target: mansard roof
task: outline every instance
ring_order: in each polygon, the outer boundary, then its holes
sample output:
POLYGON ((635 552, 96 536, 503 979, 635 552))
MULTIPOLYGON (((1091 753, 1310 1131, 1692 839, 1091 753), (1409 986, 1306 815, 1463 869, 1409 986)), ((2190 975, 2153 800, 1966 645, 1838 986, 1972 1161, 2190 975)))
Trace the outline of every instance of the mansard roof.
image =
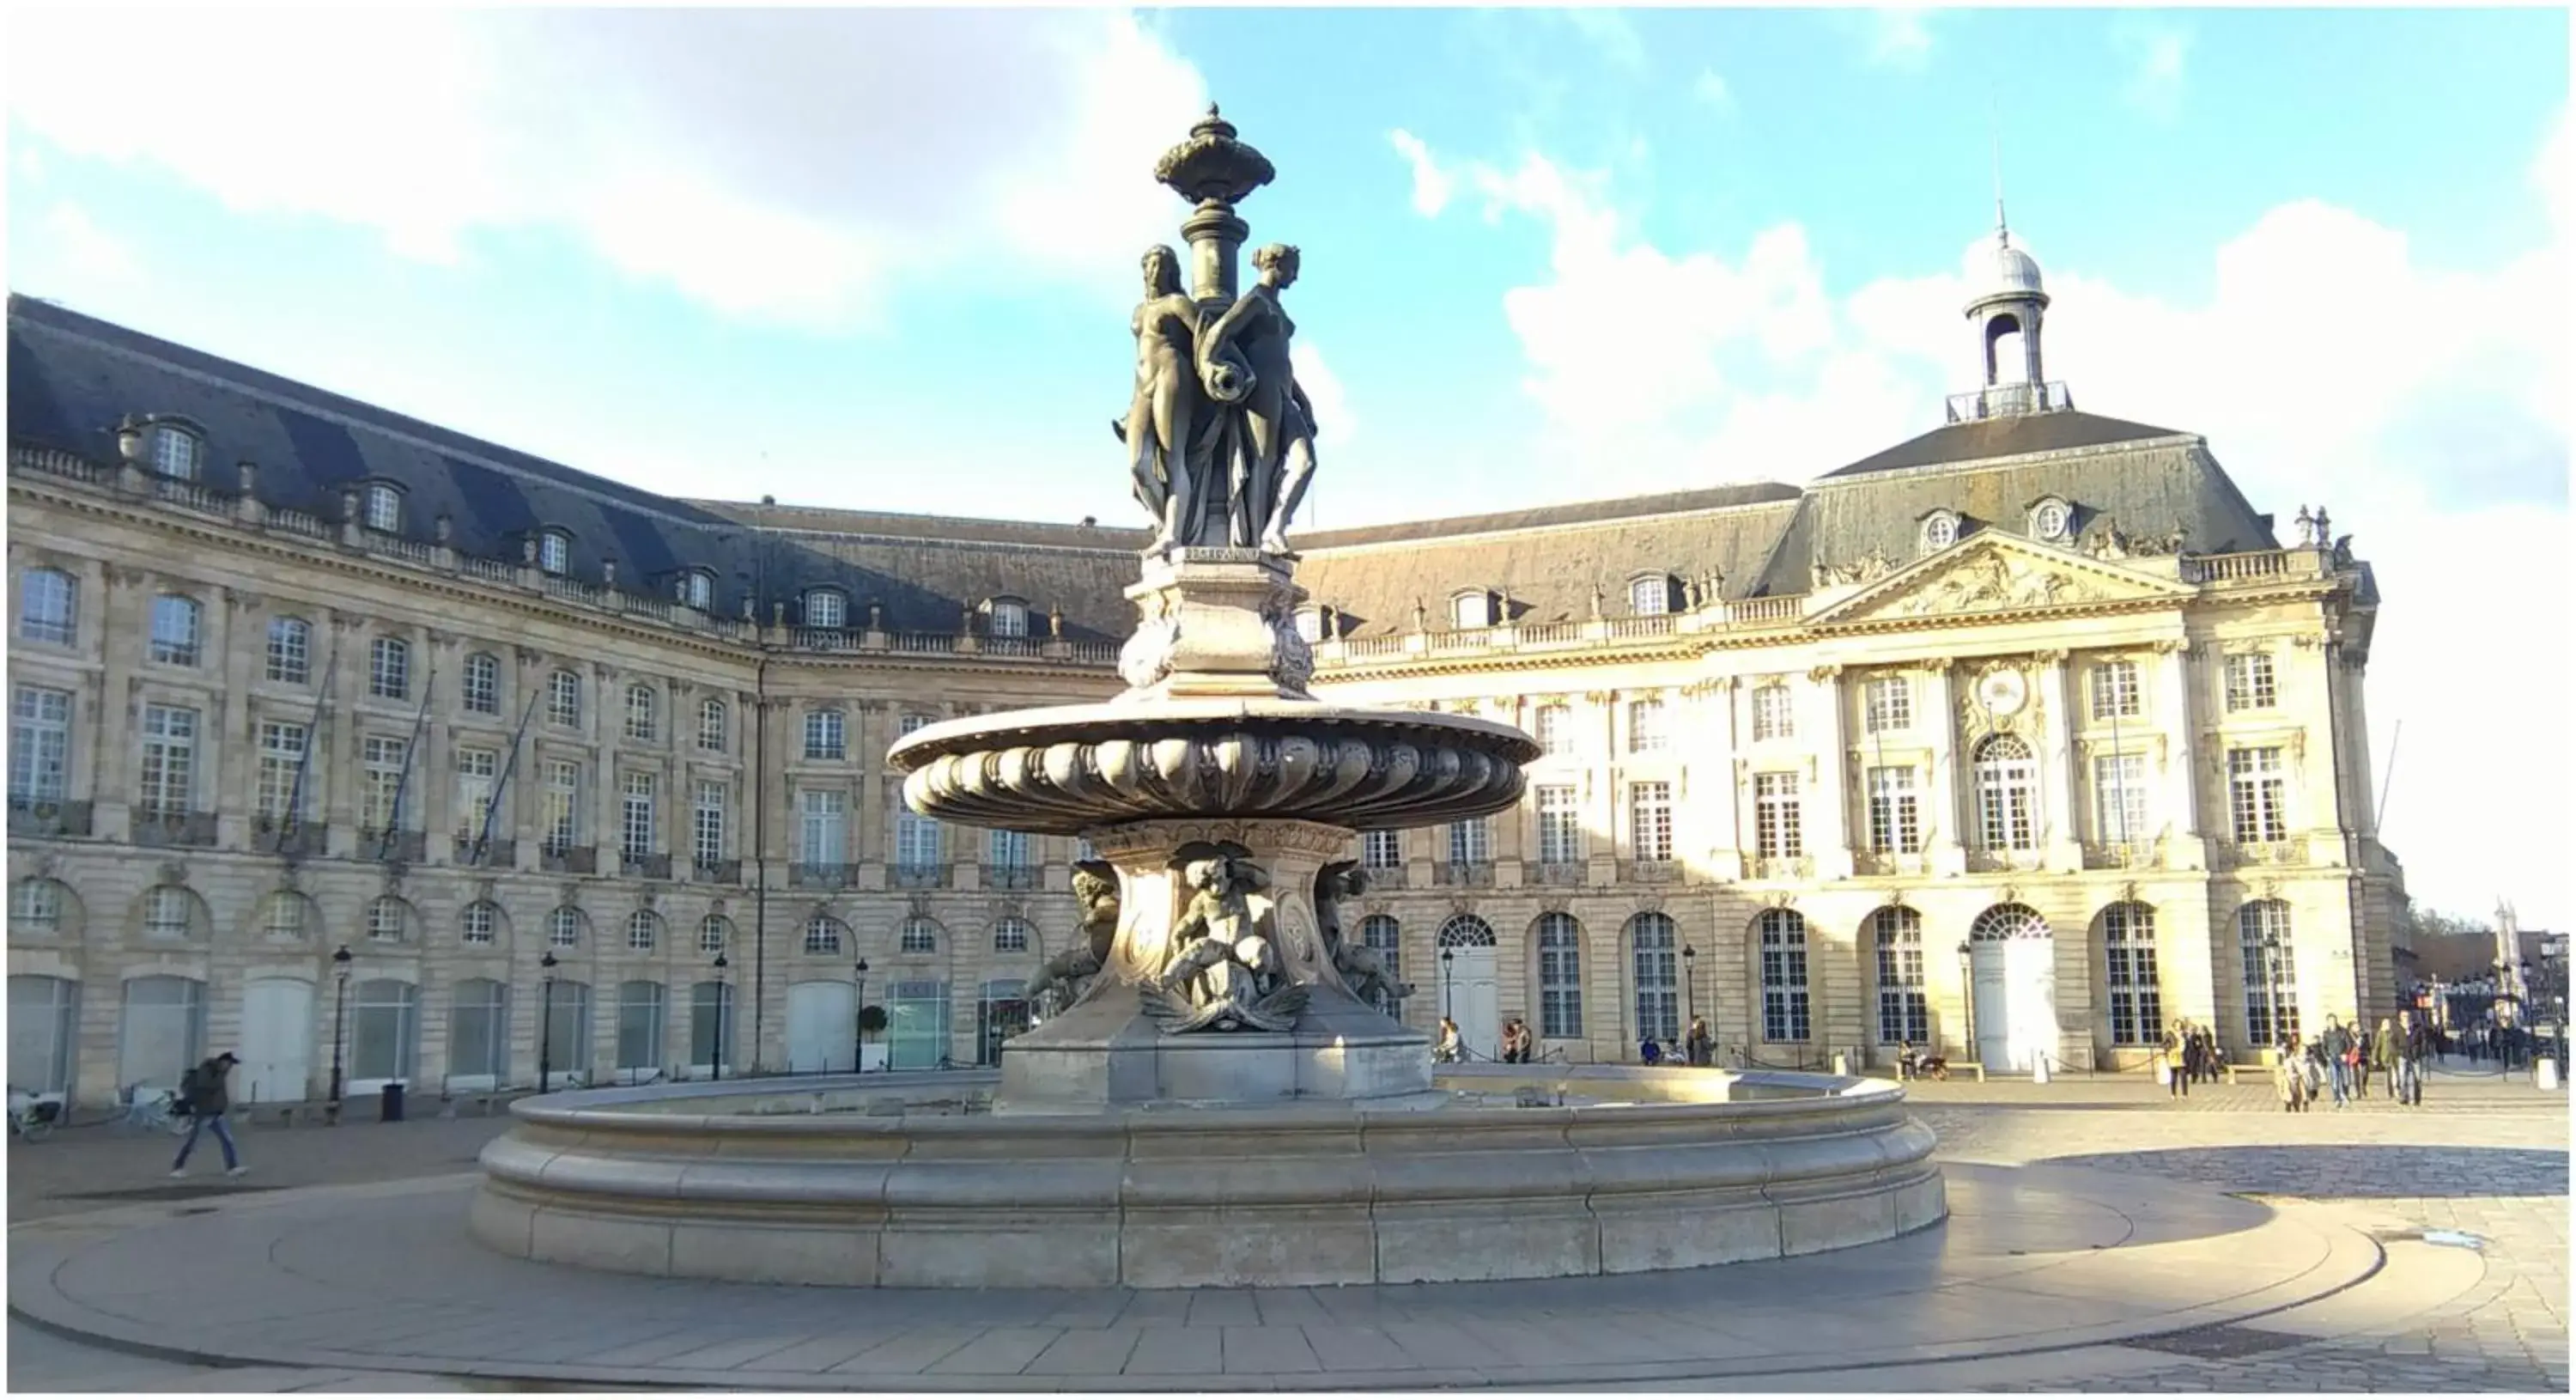
POLYGON ((2185 436, 2172 430, 2070 410, 2007 415, 1950 423, 1825 474, 1827 480, 1914 468, 2185 436))

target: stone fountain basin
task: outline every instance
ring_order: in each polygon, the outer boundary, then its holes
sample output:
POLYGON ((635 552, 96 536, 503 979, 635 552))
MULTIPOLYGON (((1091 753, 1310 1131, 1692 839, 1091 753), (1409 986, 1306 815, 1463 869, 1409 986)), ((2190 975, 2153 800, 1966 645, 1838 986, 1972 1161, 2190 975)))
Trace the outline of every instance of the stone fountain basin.
POLYGON ((1941 1221, 1947 1209, 1931 1131, 1907 1114, 1899 1086, 1836 1076, 1603 1066, 1444 1066, 1439 1085, 1493 1101, 1522 1092, 1552 1106, 1377 1110, 1330 1102, 1236 1109, 1139 1108, 1030 1118, 970 1111, 998 1080, 991 1072, 849 1076, 556 1093, 518 1102, 514 1130, 487 1146, 470 1228, 484 1244, 513 1256, 629 1273, 775 1283, 921 1287, 1293 1286, 1570 1277, 1681 1268, 1805 1254, 1882 1240, 1941 1221))

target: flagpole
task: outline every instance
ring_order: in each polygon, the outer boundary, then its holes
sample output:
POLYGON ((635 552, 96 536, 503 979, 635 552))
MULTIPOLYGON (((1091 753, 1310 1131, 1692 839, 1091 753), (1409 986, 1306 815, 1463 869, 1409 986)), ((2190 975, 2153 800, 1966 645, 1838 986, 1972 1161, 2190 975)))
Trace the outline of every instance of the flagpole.
POLYGON ((435 684, 434 667, 425 679, 423 698, 406 746, 404 765, 398 777, 385 830, 380 837, 377 859, 381 862, 387 858, 401 829, 404 800, 407 792, 409 776, 413 770, 435 684))
POLYGON ((538 690, 532 686, 520 721, 514 732, 509 756, 501 771, 470 854, 472 864, 480 864, 486 852, 493 824, 501 808, 502 801, 514 771, 526 728, 531 719, 538 697, 538 690))
POLYGON ((280 850, 282 854, 288 838, 299 833, 306 780, 313 752, 320 743, 323 718, 330 700, 340 647, 335 637, 303 748, 291 786, 280 834, 280 850))

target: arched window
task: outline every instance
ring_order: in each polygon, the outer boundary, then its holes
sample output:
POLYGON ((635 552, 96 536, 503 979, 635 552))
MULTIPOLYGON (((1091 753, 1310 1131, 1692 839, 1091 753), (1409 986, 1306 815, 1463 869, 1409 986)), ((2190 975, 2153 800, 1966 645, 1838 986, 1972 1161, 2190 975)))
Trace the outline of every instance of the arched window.
POLYGON ((1679 1009, 1675 924, 1665 913, 1648 911, 1633 916, 1629 925, 1637 1029, 1639 1036, 1668 1042, 1682 1037, 1679 1009))
POLYGON ((822 708, 809 711, 805 717, 805 759, 840 761, 846 756, 846 724, 844 714, 838 709, 822 708))
POLYGON ((1631 614, 1638 616, 1660 616, 1670 611, 1670 593, 1669 580, 1663 575, 1639 577, 1629 583, 1629 601, 1631 614))
POLYGON ((310 682, 311 626, 304 619, 288 616, 271 618, 267 635, 265 677, 269 682, 302 686, 310 682))
POLYGON ((370 645, 370 694, 380 698, 405 699, 408 691, 409 654, 407 642, 398 638, 377 638, 370 645))
POLYGON ((18 635, 24 641, 66 646, 74 643, 77 629, 77 583, 71 574, 51 568, 33 568, 21 573, 18 635))
POLYGON ((478 652, 468 656, 464 662, 462 688, 463 708, 472 713, 497 714, 501 711, 500 688, 500 666, 497 658, 491 654, 478 652))
POLYGON ((184 940, 194 932, 197 900, 191 891, 178 885, 161 885, 146 891, 143 902, 143 933, 146 938, 166 940, 184 940))
POLYGON ((2120 1046, 2153 1046, 2161 1043, 2163 1024, 2152 908, 2137 902, 2123 902, 2106 907, 2101 914, 2101 938, 2105 959, 2105 988, 2108 994, 2112 1044, 2120 1046))
POLYGON ((1476 915, 1461 913, 1454 915, 1443 924, 1436 936, 1436 945, 1443 949, 1463 947, 1494 947, 1497 943, 1495 933, 1487 922, 1476 915))
POLYGON ((400 898, 384 895, 372 901, 368 907, 366 921, 368 937, 373 942, 394 943, 406 942, 408 922, 408 908, 400 898))
POLYGON ((993 939, 993 950, 998 953, 1026 953, 1030 949, 1032 938, 1031 926, 1024 920, 1014 917, 1007 917, 996 923, 993 939))
POLYGON ((1757 917, 1763 1039, 1770 1042, 1799 1043, 1810 1039, 1810 1015, 1807 958, 1807 928, 1803 916, 1795 910, 1766 909, 1757 917))
POLYGON ((402 517, 402 493, 397 487, 384 483, 372 483, 365 489, 363 523, 367 529, 390 534, 400 532, 402 517))
POLYGON ((927 918, 913 917, 905 920, 899 931, 898 951, 907 954, 931 954, 937 951, 937 926, 927 918))
POLYGON ((616 1070, 631 1080, 637 1072, 652 1069, 661 1065, 665 1018, 665 988, 658 982, 638 980, 621 983, 619 996, 616 1070))
POLYGON ((191 430, 172 424, 160 424, 153 428, 151 442, 153 468, 157 474, 171 479, 191 481, 198 479, 203 452, 203 441, 191 430))
POLYGON ((1367 916, 1361 921, 1360 932, 1363 944, 1376 952, 1390 992, 1377 1001, 1378 1009, 1389 1015, 1400 1015, 1400 1000, 1391 994, 1391 988, 1401 985, 1401 932, 1399 923, 1394 917, 1380 914, 1367 916))
POLYGON ((651 910, 638 909, 631 912, 627 921, 627 946, 630 951, 649 952, 657 946, 661 924, 660 916, 651 910))
POLYGON ((843 935, 845 927, 840 921, 828 915, 816 914, 809 918, 805 928, 803 948, 805 953, 812 956, 838 956, 844 947, 843 935))
POLYGON ((1974 765, 1981 840, 1986 851, 2027 851, 2036 848, 2035 767, 2029 747, 2017 736, 2001 734, 1988 737, 1978 746, 1974 765))
POLYGON ((73 1069, 78 1017, 79 984, 72 980, 38 975, 9 976, 7 1082, 11 1087, 39 1094, 68 1093, 74 1081, 73 1069))
POLYGON ((728 947, 730 928, 729 923, 724 916, 711 914, 703 918, 699 927, 699 953, 711 956, 724 953, 728 947))
POLYGON ((720 753, 726 751, 728 718, 726 703, 719 699, 709 698, 701 702, 697 744, 701 750, 720 753))
POLYGON ((266 897, 261 907, 259 928, 263 937, 275 942, 301 942, 309 932, 308 902, 305 896, 293 890, 279 890, 266 897))
POLYGON ((1550 913, 1539 918, 1537 933, 1542 1037, 1570 1040, 1583 1037, 1581 977, 1582 946, 1579 924, 1568 914, 1550 913))
POLYGON ((562 531, 548 530, 539 534, 537 557, 540 570, 547 575, 560 576, 569 572, 570 537, 562 531))
POLYGON ((2241 906, 2237 918, 2249 1044, 2257 1048, 2278 1044, 2284 1037, 2300 1033, 2301 1025, 2296 989, 2296 962, 2293 952, 2288 904, 2278 900, 2257 900, 2241 906))
POLYGON ((418 1034, 418 990, 412 983, 390 979, 361 980, 352 990, 351 1021, 350 1079, 358 1083, 408 1080, 414 1076, 418 1034))
POLYGON ((45 878, 28 878, 16 882, 11 889, 8 932, 13 937, 50 939, 64 934, 69 903, 67 887, 58 881, 45 878))
POLYGON ((990 605, 990 635, 999 638, 1022 638, 1028 635, 1028 611, 1025 602, 1014 598, 995 598, 990 605))
POLYGON ((627 739, 640 742, 650 742, 655 739, 658 727, 656 693, 649 685, 633 684, 627 688, 624 732, 627 739))
POLYGON ((1975 942, 2003 941, 2028 938, 2050 938, 2052 934, 2044 919, 2034 910, 2020 904, 2003 904, 1988 908, 1973 921, 1970 928, 1970 939, 1975 942))
POLYGON ((554 948, 575 948, 580 945, 584 920, 580 910, 571 905, 557 906, 548 914, 548 944, 554 948))
POLYGON ((1459 592, 1451 599, 1453 624, 1458 629, 1484 628, 1493 625, 1490 595, 1482 590, 1459 592))
POLYGON ((546 715, 550 724, 565 727, 578 727, 581 721, 582 689, 580 677, 574 671, 558 669, 550 674, 546 715))
POLYGON ((498 905, 488 901, 477 901, 466 906, 461 915, 460 927, 462 943, 471 946, 489 946, 495 943, 503 921, 503 914, 498 905))
POLYGON ((1876 952, 1877 1012, 1878 1043, 1885 1045, 1926 1045, 1931 1041, 1920 913, 1910 907, 1894 906, 1880 909, 1870 917, 1871 940, 1876 952))
POLYGON ((689 607, 703 612, 712 610, 714 576, 703 570, 689 570, 681 576, 677 599, 689 607))
POLYGON ((153 598, 149 615, 149 659, 157 663, 191 667, 198 666, 201 652, 201 604, 185 595, 163 594, 153 598))
POLYGON ((840 590, 829 588, 808 589, 803 597, 802 618, 804 625, 811 628, 836 629, 844 627, 847 622, 847 598, 840 590))

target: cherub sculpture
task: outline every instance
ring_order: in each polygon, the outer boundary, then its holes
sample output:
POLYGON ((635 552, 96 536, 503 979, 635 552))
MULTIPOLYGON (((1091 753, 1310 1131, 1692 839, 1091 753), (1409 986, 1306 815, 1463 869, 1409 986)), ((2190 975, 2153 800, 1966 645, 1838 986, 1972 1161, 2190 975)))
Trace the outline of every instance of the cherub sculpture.
POLYGON ((1175 954, 1154 986, 1178 1032, 1206 1029, 1251 1029, 1275 1031, 1290 1030, 1307 997, 1304 987, 1282 985, 1279 960, 1251 907, 1249 893, 1266 885, 1266 876, 1248 861, 1226 855, 1189 863, 1183 874, 1195 894, 1171 933, 1175 954))
POLYGON ((1367 874, 1357 861, 1328 863, 1318 874, 1313 898, 1327 956, 1355 997, 1367 1004, 1385 1009, 1414 991, 1411 985, 1393 982, 1388 976, 1380 952, 1362 941, 1345 938, 1339 904, 1364 894, 1368 886, 1367 874))

